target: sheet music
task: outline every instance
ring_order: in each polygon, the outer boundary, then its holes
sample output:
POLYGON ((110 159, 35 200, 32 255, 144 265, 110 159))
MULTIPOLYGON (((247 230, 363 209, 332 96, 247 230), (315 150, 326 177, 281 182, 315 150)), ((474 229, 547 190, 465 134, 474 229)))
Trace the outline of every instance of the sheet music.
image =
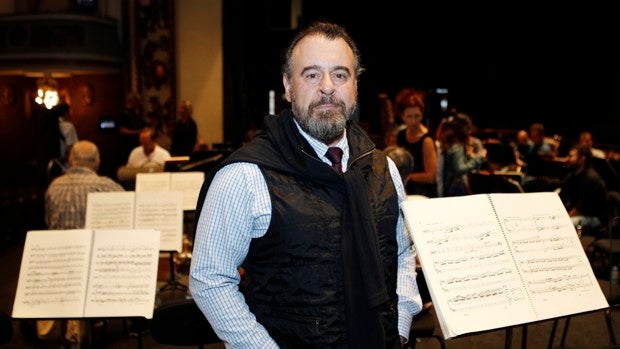
POLYGON ((183 228, 182 192, 141 192, 136 194, 136 212, 134 229, 146 229, 151 228, 161 231, 160 244, 160 250, 182 252, 183 228))
POLYGON ((119 192, 89 193, 87 202, 86 227, 90 229, 154 229, 161 231, 160 250, 182 252, 183 230, 183 194, 179 192, 132 192, 119 192))
POLYGON ((82 317, 85 297, 84 291, 88 274, 88 269, 92 235, 90 230, 79 230, 57 231, 37 230, 39 231, 29 231, 26 237, 12 314, 17 318, 54 317, 63 318, 82 317))
POLYGON ((88 317, 123 316, 134 316, 139 315, 148 318, 152 318, 155 298, 159 255, 159 232, 155 230, 132 230, 130 235, 127 231, 119 230, 100 230, 95 232, 95 238, 92 257, 85 313, 88 317))
POLYGON ((195 210, 201 187, 204 181, 204 172, 196 171, 191 172, 171 172, 170 189, 171 192, 178 191, 183 193, 183 210, 195 210))
POLYGON ((69 230, 47 230, 29 231, 26 237, 12 314, 13 318, 38 318, 45 319, 120 316, 143 316, 150 319, 153 313, 156 289, 159 254, 159 232, 155 230, 105 230, 71 229, 69 230))
POLYGON ((461 334, 498 328, 606 307, 607 303, 601 291, 566 211, 555 193, 519 194, 486 194, 403 202, 407 226, 412 235, 444 336, 450 338, 461 334))
POLYGON ((183 210, 195 210, 199 194, 204 178, 204 172, 198 171, 189 171, 187 172, 169 172, 147 173, 140 173, 136 175, 136 192, 172 192, 177 191, 183 193, 183 210))
POLYGON ((155 172, 151 173, 136 173, 135 192, 166 192, 170 190, 170 172, 155 172))
POLYGON ((602 308, 608 305, 597 281, 584 250, 566 210, 555 193, 531 193, 527 201, 518 205, 519 209, 515 210, 515 201, 509 194, 493 194, 493 202, 497 212, 502 212, 500 221, 504 227, 516 265, 529 292, 529 296, 540 318, 550 318, 572 313, 584 311, 584 307, 602 308))
POLYGON ((85 225, 86 229, 129 229, 133 228, 134 220, 135 196, 134 192, 94 192, 88 194, 85 225))

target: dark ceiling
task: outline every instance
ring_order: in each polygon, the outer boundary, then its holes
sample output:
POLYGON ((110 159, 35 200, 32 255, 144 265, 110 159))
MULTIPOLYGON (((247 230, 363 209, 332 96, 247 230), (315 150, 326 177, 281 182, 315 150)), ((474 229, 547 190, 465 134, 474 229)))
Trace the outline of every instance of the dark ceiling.
MULTIPOLYGON (((301 24, 314 20, 329 19, 344 25, 360 46, 365 72, 360 81, 361 118, 376 123, 377 93, 386 92, 393 97, 401 87, 412 86, 432 91, 437 87, 448 88, 450 105, 470 114, 480 127, 525 128, 532 122, 543 121, 551 133, 561 133, 571 137, 577 132, 575 127, 593 130, 599 142, 620 144, 615 136, 620 130, 620 76, 615 45, 618 41, 618 24, 609 5, 597 8, 593 5, 569 7, 563 3, 555 7, 521 3, 509 4, 503 8, 487 5, 483 7, 434 4, 432 8, 421 2, 387 0, 369 3, 350 0, 340 1, 313 0, 304 2, 300 19, 301 24)), ((236 6, 235 19, 225 16, 225 33, 233 25, 239 36, 245 39, 244 47, 247 57, 244 72, 252 91, 260 91, 258 98, 269 89, 282 89, 279 74, 279 53, 293 33, 286 25, 290 18, 290 1, 271 0, 269 6, 245 5, 245 13, 236 6)))

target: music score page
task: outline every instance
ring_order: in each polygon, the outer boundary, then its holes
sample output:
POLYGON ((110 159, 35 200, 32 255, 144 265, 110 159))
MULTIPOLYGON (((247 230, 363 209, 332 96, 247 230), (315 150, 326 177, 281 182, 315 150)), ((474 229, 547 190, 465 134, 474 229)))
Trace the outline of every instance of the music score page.
POLYGON ((423 200, 405 201, 403 205, 407 228, 412 236, 445 339, 464 334, 494 329, 604 308, 608 306, 570 219, 558 195, 552 192, 543 193, 485 194, 423 200))

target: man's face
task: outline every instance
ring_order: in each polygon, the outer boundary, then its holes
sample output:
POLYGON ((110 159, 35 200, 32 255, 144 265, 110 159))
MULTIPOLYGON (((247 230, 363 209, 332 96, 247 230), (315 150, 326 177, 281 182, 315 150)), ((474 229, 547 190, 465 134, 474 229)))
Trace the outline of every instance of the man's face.
POLYGON ((302 128, 311 135, 329 145, 340 138, 345 128, 347 120, 352 116, 357 104, 357 78, 355 74, 355 61, 353 52, 343 39, 339 39, 331 41, 321 36, 308 36, 301 40, 293 51, 291 62, 291 77, 283 76, 283 82, 287 99, 292 105, 292 109, 297 120, 302 128))
POLYGON ((570 149, 567 158, 565 165, 568 169, 575 169, 580 166, 580 161, 578 151, 575 149, 570 149))
POLYGON ((147 155, 153 152, 155 148, 155 143, 152 139, 150 133, 141 132, 139 136, 139 140, 142 146, 144 151, 147 155))

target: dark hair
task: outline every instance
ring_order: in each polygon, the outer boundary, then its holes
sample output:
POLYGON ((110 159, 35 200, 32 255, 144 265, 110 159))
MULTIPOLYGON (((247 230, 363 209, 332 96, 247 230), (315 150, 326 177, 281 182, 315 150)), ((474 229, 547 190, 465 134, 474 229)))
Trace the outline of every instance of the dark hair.
POLYGON ((468 134, 468 120, 458 113, 456 115, 450 116, 442 120, 437 131, 437 139, 439 139, 441 144, 441 148, 445 150, 450 148, 454 144, 459 143, 464 145, 467 144, 468 134))
POLYGON ((577 151, 578 158, 579 157, 584 157, 584 165, 587 169, 588 166, 589 168, 592 163, 592 154, 591 149, 581 144, 577 144, 572 147, 577 151))
POLYGON ((148 126, 141 129, 140 133, 149 133, 149 138, 153 141, 155 141, 157 138, 157 134, 154 128, 148 126))
POLYGON ((316 21, 299 31, 293 38, 284 52, 282 56, 282 62, 281 73, 287 77, 291 77, 291 59, 293 50, 302 39, 307 36, 322 36, 332 41, 341 38, 349 45, 353 52, 355 60, 355 72, 356 78, 359 78, 364 69, 361 64, 361 54, 356 44, 343 27, 333 23, 316 21))
POLYGON ((389 157, 393 160, 399 171, 401 178, 404 182, 407 178, 409 174, 413 171, 414 165, 414 159, 412 154, 404 148, 399 146, 390 146, 386 148, 385 147, 384 151, 388 157, 389 157))

